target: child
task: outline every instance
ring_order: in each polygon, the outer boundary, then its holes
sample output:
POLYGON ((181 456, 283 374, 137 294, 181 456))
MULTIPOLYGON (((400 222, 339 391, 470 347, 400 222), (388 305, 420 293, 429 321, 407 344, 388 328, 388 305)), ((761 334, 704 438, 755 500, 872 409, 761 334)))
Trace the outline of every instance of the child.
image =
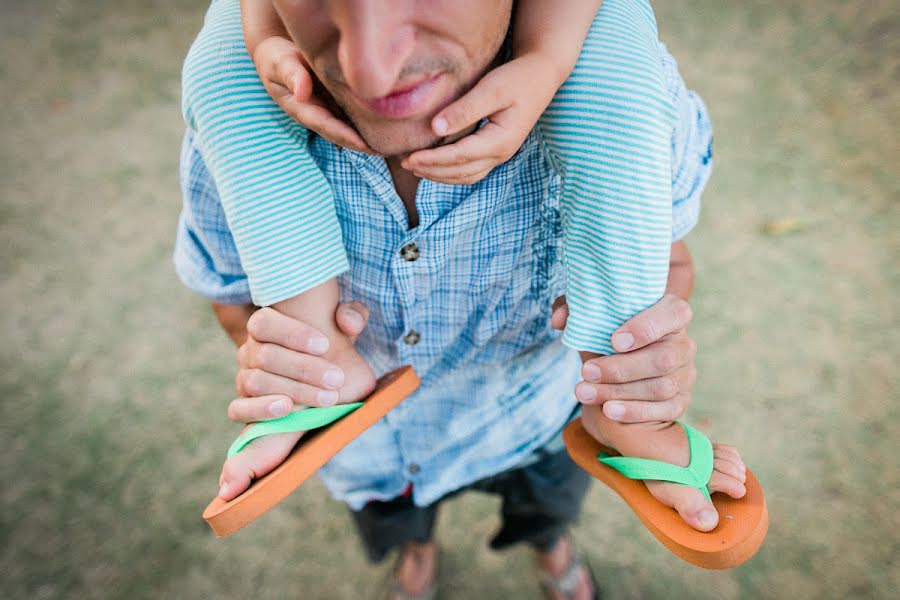
MULTIPOLYGON (((561 208, 566 237, 569 317, 563 341, 581 351, 584 359, 612 352, 610 336, 624 321, 658 301, 666 286, 671 230, 671 139, 675 113, 673 106, 656 104, 645 90, 665 86, 652 10, 642 0, 608 0, 598 14, 596 2, 534 0, 520 2, 515 19, 511 61, 488 73, 469 93, 434 117, 432 125, 437 135, 458 134, 487 114, 491 122, 452 145, 412 153, 402 164, 419 175, 448 183, 472 183, 512 154, 540 117, 543 136, 563 181, 561 208)), ((334 251, 342 239, 327 183, 305 150, 306 137, 265 93, 259 81, 235 78, 224 90, 209 82, 208 71, 220 68, 212 48, 243 44, 237 0, 214 0, 206 24, 186 61, 184 83, 185 118, 197 134, 214 178, 257 305, 267 305, 316 327, 331 340, 326 358, 343 370, 313 402, 321 405, 358 400, 370 391, 376 378, 348 339, 337 330, 333 318, 338 299, 336 276, 348 268, 344 254, 334 251)), ((284 103, 309 92, 298 88, 305 74, 269 0, 243 0, 246 46, 269 90, 284 103)), ((584 407, 585 426, 595 437, 624 454, 687 465, 689 454, 685 433, 672 423, 622 424, 608 418, 599 406, 584 407)), ((236 497, 253 478, 269 471, 282 461, 301 435, 293 432, 260 439, 244 453, 242 474, 221 480, 220 496, 226 500, 236 497)), ((657 499, 677 509, 690 526, 707 531, 716 526, 715 510, 698 489, 661 482, 647 482, 657 499)), ((715 446, 715 468, 708 489, 742 497, 744 465, 735 449, 715 446)), ((347 127, 336 136, 354 149, 365 150, 364 142, 347 127)))

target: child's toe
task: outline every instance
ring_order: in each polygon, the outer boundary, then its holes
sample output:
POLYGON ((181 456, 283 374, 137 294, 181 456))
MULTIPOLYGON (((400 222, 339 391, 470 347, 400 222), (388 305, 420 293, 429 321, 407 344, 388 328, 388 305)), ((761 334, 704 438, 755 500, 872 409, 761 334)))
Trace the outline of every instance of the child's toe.
POLYGON ((727 459, 721 458, 715 458, 714 463, 714 470, 732 477, 742 483, 746 482, 746 471, 739 466, 727 459))
POLYGON ((280 464, 289 453, 302 433, 298 432, 271 435, 255 440, 242 451, 227 459, 223 466, 220 482, 219 496, 224 500, 228 501, 236 497, 249 487, 252 481, 268 473, 280 464))
POLYGON ((707 487, 711 493, 718 492, 722 492, 734 498, 742 498, 746 493, 746 489, 743 482, 727 474, 714 469, 707 487))
POLYGON ((713 444, 714 454, 717 458, 721 458, 729 460, 738 466, 743 470, 746 471, 746 467, 738 449, 732 446, 719 443, 713 444))
POLYGON ((693 528, 703 532, 713 530, 718 523, 718 514, 713 505, 709 502, 701 491, 692 487, 670 483, 646 481, 648 488, 658 500, 675 509, 686 523, 693 528))

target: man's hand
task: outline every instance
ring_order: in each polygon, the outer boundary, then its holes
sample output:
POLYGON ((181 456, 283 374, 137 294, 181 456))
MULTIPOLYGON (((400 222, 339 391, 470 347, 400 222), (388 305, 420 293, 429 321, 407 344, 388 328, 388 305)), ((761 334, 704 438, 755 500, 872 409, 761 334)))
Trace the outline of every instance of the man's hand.
MULTIPOLYGON (((691 389, 696 379, 695 357, 696 345, 685 330, 693 315, 688 302, 672 294, 667 294, 654 305, 629 320, 613 334, 612 343, 618 354, 594 358, 585 362, 582 369, 583 381, 576 386, 576 397, 584 404, 602 405, 604 414, 612 420, 629 423, 677 420, 686 410, 691 400, 691 389)), ((569 313, 564 296, 554 302, 552 325, 559 330, 564 328, 569 313)))
MULTIPOLYGON (((239 369, 236 379, 237 398, 228 405, 228 417, 235 422, 246 423, 269 420, 287 415, 295 405, 314 406, 334 405, 338 400, 338 390, 344 382, 344 375, 340 368, 322 357, 328 353, 329 345, 327 338, 315 328, 269 308, 262 308, 253 313, 247 323, 247 338, 237 351, 239 369)), ((367 308, 362 303, 352 302, 339 305, 335 315, 336 324, 344 334, 355 339, 365 327, 369 316, 367 308)))

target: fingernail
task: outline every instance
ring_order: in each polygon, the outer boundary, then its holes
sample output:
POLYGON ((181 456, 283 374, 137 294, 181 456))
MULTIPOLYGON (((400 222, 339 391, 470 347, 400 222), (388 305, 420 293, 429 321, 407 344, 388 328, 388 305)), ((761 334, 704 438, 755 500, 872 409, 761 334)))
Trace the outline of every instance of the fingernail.
POLYGON ((339 398, 337 391, 323 390, 317 393, 317 400, 321 406, 328 406, 335 405, 339 398))
POLYGON ((281 399, 271 403, 268 407, 268 411, 270 416, 278 418, 287 415, 291 408, 289 401, 285 399, 281 399))
POLYGON ((230 484, 227 483, 223 484, 219 487, 218 496, 224 498, 226 493, 229 486, 229 485, 230 484))
POLYGON ((445 135, 449 129, 449 125, 446 119, 442 117, 437 117, 433 122, 433 128, 435 132, 439 135, 445 135))
POLYGON ((344 381, 344 374, 342 370, 335 367, 327 369, 322 380, 324 385, 334 388, 340 387, 344 381))
POLYGON ((701 525, 705 527, 711 527, 716 524, 717 520, 717 514, 715 510, 711 508, 704 508, 698 515, 698 520, 701 525))
POLYGON ((310 352, 317 353, 323 353, 328 351, 329 345, 328 339, 323 336, 313 336, 309 339, 308 348, 310 352))
POLYGON ((599 383, 601 376, 601 369, 595 365, 589 363, 584 365, 582 370, 582 374, 585 380, 590 381, 594 383, 599 383))
POLYGON ((613 402, 609 402, 605 404, 605 412, 609 418, 615 420, 619 420, 625 417, 625 407, 621 403, 613 402))
POLYGON ((613 338, 613 344, 616 349, 621 351, 630 349, 634 344, 634 336, 628 332, 616 334, 613 338))
POLYGON ((594 400, 596 398, 597 394, 596 390, 591 385, 579 384, 576 388, 576 397, 581 401, 586 402, 594 400))

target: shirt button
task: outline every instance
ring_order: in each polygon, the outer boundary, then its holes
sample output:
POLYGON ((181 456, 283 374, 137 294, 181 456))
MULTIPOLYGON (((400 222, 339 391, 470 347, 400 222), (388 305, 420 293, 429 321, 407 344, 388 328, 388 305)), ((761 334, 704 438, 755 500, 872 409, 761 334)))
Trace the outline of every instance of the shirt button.
POLYGON ((417 344, 420 340, 420 334, 414 330, 410 330, 403 338, 404 342, 408 345, 413 345, 417 344))
POLYGON ((409 473, 413 474, 417 474, 420 470, 420 466, 417 464, 412 464, 408 466, 408 469, 409 473))
POLYGON ((403 259, 409 262, 416 261, 419 257, 419 249, 415 243, 409 243, 401 248, 400 254, 403 259))

